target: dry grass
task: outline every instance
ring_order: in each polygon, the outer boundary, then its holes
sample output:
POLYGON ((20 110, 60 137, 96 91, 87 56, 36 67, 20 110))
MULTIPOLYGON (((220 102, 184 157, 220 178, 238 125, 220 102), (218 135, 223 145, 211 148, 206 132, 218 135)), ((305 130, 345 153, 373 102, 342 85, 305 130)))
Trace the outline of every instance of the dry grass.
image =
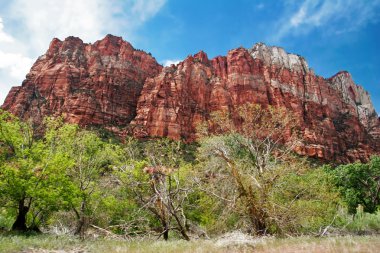
POLYGON ((230 233, 219 238, 211 240, 196 240, 189 242, 181 240, 173 240, 168 242, 147 240, 130 242, 121 240, 109 239, 94 239, 81 241, 74 237, 66 236, 39 235, 35 236, 22 236, 18 235, 8 236, 0 236, 0 252, 18 252, 29 253, 40 252, 45 253, 50 252, 55 253, 74 252, 78 253, 95 252, 93 253, 102 252, 112 253, 123 252, 150 252, 154 253, 165 252, 171 253, 184 252, 194 253, 201 252, 257 252, 261 253, 280 252, 282 253, 295 252, 379 252, 380 246, 380 236, 350 236, 318 238, 310 237, 300 237, 283 239, 279 239, 271 237, 255 238, 239 233, 230 233))
POLYGON ((265 242, 261 244, 257 245, 255 252, 265 253, 278 252, 284 253, 307 252, 313 253, 326 252, 336 253, 351 252, 379 252, 380 246, 380 237, 372 236, 365 236, 361 237, 357 236, 344 236, 340 237, 334 237, 318 238, 304 237, 284 239, 278 239, 271 242, 265 242))

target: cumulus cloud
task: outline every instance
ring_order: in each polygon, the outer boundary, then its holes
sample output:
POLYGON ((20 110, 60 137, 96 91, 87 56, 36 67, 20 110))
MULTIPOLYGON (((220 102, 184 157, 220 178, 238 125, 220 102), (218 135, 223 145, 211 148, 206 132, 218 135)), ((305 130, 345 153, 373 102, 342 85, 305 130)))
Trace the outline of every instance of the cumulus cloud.
POLYGON ((4 6, 0 7, 0 81, 1 88, 0 99, 1 104, 11 85, 20 84, 30 68, 35 59, 46 51, 51 40, 55 37, 63 39, 69 36, 78 36, 86 42, 93 42, 103 37, 108 34, 122 35, 124 38, 133 43, 135 31, 145 22, 156 15, 164 5, 167 0, 127 0, 123 1, 113 0, 62 0, 58 1, 46 0, 14 0, 4 6))
POLYGON ((311 33, 314 29, 323 28, 327 32, 340 33, 354 31, 369 23, 379 21, 379 15, 376 8, 380 6, 380 0, 367 1, 345 0, 306 0, 302 1, 289 1, 286 7, 294 11, 285 11, 283 17, 279 19, 277 33, 273 36, 272 40, 278 42, 285 37, 291 35, 299 35, 311 33))
POLYGON ((164 67, 171 66, 172 64, 177 65, 180 61, 181 63, 181 60, 175 59, 167 59, 169 60, 164 60, 162 64, 163 64, 164 67))

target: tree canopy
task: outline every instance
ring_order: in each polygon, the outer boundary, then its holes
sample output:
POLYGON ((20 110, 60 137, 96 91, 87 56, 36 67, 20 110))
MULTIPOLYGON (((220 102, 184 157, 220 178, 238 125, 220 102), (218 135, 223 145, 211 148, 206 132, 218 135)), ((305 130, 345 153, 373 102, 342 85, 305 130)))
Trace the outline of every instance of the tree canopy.
POLYGON ((364 207, 364 211, 374 213, 380 206, 380 156, 373 156, 368 163, 356 163, 344 165, 341 165, 334 169, 328 168, 328 170, 332 172, 335 177, 335 181, 340 190, 342 196, 348 206, 350 213, 355 213, 358 205, 362 205, 364 207))

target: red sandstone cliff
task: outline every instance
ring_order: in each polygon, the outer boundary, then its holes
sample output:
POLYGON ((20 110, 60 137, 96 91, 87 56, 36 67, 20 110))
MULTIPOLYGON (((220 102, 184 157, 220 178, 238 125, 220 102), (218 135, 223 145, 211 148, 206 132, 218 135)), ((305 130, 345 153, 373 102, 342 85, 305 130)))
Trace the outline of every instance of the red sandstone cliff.
POLYGON ((160 74, 155 77, 146 80, 137 108, 137 115, 132 124, 137 125, 137 136, 166 136, 176 139, 195 139, 195 126, 203 120, 207 120, 211 112, 222 109, 228 109, 232 111, 237 107, 245 103, 255 103, 267 105, 283 106, 294 112, 300 120, 303 138, 303 144, 296 149, 298 153, 327 160, 352 161, 359 159, 366 160, 372 153, 379 153, 379 134, 380 124, 371 102, 368 94, 359 86, 355 85, 349 73, 341 72, 329 79, 325 79, 314 74, 309 68, 305 60, 299 56, 286 53, 282 48, 274 47, 269 47, 263 44, 256 44, 250 51, 243 48, 231 50, 226 57, 219 57, 209 60, 204 52, 189 57, 177 65, 164 68, 160 74))
POLYGON ((302 57, 292 54, 287 54, 282 48, 270 47, 260 43, 249 49, 240 48, 229 51, 227 56, 220 56, 210 60, 204 52, 189 57, 179 64, 163 68, 149 55, 144 52, 136 50, 127 42, 118 37, 109 35, 93 44, 85 44, 79 38, 70 37, 63 41, 56 39, 52 41, 48 51, 37 60, 21 87, 12 88, 2 107, 23 118, 31 118, 38 124, 45 115, 63 115, 67 121, 87 125, 99 125, 119 131, 115 129, 133 124, 137 137, 166 136, 175 139, 193 140, 195 136, 195 129, 198 123, 209 118, 211 112, 222 109, 232 110, 245 103, 257 103, 265 105, 283 106, 294 112, 300 120, 303 139, 303 144, 296 149, 298 153, 322 159, 343 161, 366 160, 371 154, 380 153, 380 121, 373 107, 367 92, 354 83, 349 73, 341 72, 328 79, 316 76, 302 57))
POLYGON ((66 121, 82 125, 125 126, 135 117, 137 101, 146 78, 156 76, 162 68, 153 57, 142 51, 136 50, 127 42, 117 37, 108 34, 105 38, 92 44, 83 43, 81 39, 74 37, 69 37, 62 41, 54 39, 45 55, 38 58, 23 83, 21 87, 13 87, 8 95, 2 108, 8 110, 22 118, 32 118, 38 125, 45 115, 64 115, 66 121))

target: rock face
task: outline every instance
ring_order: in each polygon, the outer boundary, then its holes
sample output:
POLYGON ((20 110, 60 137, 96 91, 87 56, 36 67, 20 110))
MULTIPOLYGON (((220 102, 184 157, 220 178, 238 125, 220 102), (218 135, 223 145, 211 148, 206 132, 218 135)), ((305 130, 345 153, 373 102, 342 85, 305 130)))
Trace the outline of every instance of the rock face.
POLYGON ((227 109, 231 111, 246 103, 256 103, 264 105, 283 106, 293 113, 299 118, 303 142, 295 151, 300 154, 322 159, 344 162, 368 159, 371 154, 380 153, 380 121, 373 107, 368 93, 354 83, 349 73, 341 72, 327 79, 315 75, 301 56, 286 53, 282 48, 269 46, 259 43, 250 49, 239 48, 229 51, 227 56, 219 56, 211 60, 202 51, 178 64, 163 68, 148 54, 134 49, 131 45, 120 38, 109 35, 93 44, 85 44, 79 38, 70 37, 63 41, 53 40, 46 54, 37 60, 21 87, 12 88, 2 107, 23 118, 31 118, 38 124, 45 115, 63 115, 67 121, 84 125, 99 125, 118 132, 117 128, 132 126, 137 137, 165 136, 170 138, 191 141, 196 138, 196 127, 200 122, 209 119, 211 113, 218 110, 227 109))
POLYGON ((380 153, 379 120, 371 102, 369 95, 359 86, 355 85, 349 73, 341 72, 328 79, 317 76, 309 68, 304 58, 293 54, 287 54, 282 48, 274 47, 269 47, 263 44, 257 44, 251 49, 240 48, 229 51, 227 57, 219 57, 209 60, 204 52, 189 57, 177 65, 164 68, 160 74, 153 78, 147 78, 137 108, 137 115, 132 123, 138 126, 137 136, 167 136, 174 139, 182 139, 191 140, 195 139, 195 127, 201 122, 208 119, 211 112, 218 110, 225 109, 232 111, 239 106, 246 103, 256 103, 264 105, 282 106, 295 113, 300 120, 303 139, 303 144, 295 150, 300 154, 327 160, 336 160, 342 162, 358 160, 366 160, 372 153, 380 153))
POLYGON ((21 87, 13 87, 6 99, 2 107, 23 118, 32 118, 38 125, 46 115, 63 115, 66 121, 82 125, 125 126, 135 117, 137 101, 146 78, 156 76, 162 68, 153 57, 142 51, 136 50, 127 42, 123 41, 121 37, 107 35, 105 38, 92 44, 86 44, 78 38, 69 37, 62 41, 54 39, 45 55, 38 58, 23 83, 21 87))

